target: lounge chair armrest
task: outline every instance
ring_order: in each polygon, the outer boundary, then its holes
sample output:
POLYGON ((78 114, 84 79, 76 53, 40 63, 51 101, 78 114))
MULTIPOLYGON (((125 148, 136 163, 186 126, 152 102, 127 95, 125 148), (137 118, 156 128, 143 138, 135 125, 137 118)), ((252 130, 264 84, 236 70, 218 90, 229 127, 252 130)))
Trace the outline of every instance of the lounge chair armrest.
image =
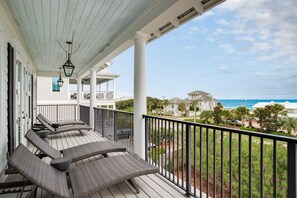
POLYGON ((50 125, 55 129, 58 129, 56 128, 60 127, 60 123, 55 122, 50 125))
POLYGON ((50 165, 58 170, 63 172, 68 170, 70 167, 70 165, 72 161, 70 158, 66 157, 62 157, 54 159, 50 162, 50 165))

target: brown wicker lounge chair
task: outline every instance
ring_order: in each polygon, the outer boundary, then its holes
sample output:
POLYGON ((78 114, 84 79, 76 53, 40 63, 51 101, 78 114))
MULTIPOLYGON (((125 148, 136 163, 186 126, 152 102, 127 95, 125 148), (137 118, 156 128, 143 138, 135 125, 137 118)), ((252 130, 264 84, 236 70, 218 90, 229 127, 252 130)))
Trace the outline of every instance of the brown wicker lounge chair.
POLYGON ((41 156, 45 155, 53 159, 58 158, 63 156, 72 159, 72 163, 93 156, 98 155, 102 155, 106 157, 107 157, 107 153, 116 152, 125 152, 126 148, 120 145, 115 142, 109 141, 101 141, 88 143, 73 147, 72 147, 59 151, 52 147, 47 143, 40 138, 33 130, 29 130, 25 136, 28 141, 37 148, 37 149, 42 152, 38 155, 41 156))
MULTIPOLYGON (((82 121, 62 121, 58 122, 54 122, 57 123, 61 126, 70 125, 83 125, 87 124, 82 121)), ((51 125, 54 123, 52 122, 45 117, 45 116, 40 113, 36 116, 39 117, 41 119, 42 119, 50 125, 51 125)))
POLYGON ((36 116, 37 120, 46 128, 51 132, 50 135, 52 134, 56 134, 66 132, 78 130, 81 134, 84 134, 80 131, 83 130, 91 130, 93 129, 89 126, 87 125, 71 125, 59 126, 59 124, 55 125, 55 128, 53 127, 54 125, 50 125, 40 117, 36 116))
POLYGON ((58 197, 66 198, 73 197, 87 197, 102 189, 116 184, 128 180, 136 190, 137 194, 139 190, 133 178, 143 175, 150 174, 158 172, 158 168, 149 164, 135 155, 125 154, 127 155, 119 155, 101 159, 86 163, 69 170, 66 172, 62 172, 54 168, 37 157, 27 149, 24 145, 20 144, 10 157, 8 161, 8 164, 27 179, 35 185, 58 197))

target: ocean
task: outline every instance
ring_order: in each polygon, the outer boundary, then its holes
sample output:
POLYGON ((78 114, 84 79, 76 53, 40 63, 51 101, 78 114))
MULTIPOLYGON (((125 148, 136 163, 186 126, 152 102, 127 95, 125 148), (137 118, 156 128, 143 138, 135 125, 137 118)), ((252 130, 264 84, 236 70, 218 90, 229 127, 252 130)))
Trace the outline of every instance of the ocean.
POLYGON ((243 99, 239 100, 241 99, 234 100, 228 99, 219 99, 218 102, 220 102, 223 106, 224 108, 229 109, 234 109, 241 106, 244 106, 249 109, 253 109, 252 106, 259 102, 270 102, 272 101, 277 103, 282 102, 287 102, 285 101, 297 103, 297 99, 257 99, 259 100, 253 99, 246 99, 248 100, 243 99))

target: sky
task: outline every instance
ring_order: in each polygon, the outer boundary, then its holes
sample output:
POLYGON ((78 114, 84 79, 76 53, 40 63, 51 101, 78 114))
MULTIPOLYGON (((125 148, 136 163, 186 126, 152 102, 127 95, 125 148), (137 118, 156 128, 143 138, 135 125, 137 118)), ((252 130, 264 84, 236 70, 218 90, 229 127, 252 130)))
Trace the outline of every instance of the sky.
MULTIPOLYGON (((147 96, 170 99, 174 97, 187 98, 187 93, 197 90, 209 92, 217 99, 297 99, 297 21, 296 0, 228 0, 215 8, 194 19, 150 43, 146 46, 147 66, 147 96)), ((120 75, 115 84, 117 96, 133 96, 134 48, 132 47, 113 59, 110 68, 112 72, 120 75)))

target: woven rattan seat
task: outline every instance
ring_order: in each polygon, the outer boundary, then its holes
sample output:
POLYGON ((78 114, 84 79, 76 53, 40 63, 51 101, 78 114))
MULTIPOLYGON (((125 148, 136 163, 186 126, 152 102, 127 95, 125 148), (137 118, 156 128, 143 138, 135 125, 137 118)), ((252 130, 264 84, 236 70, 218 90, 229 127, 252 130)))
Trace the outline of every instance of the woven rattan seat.
POLYGON ((72 147, 59 151, 52 147, 47 143, 42 140, 33 130, 29 130, 25 136, 28 141, 36 147, 36 148, 49 157, 53 159, 64 156, 64 157, 68 157, 72 159, 72 162, 75 162, 93 156, 101 154, 106 155, 107 153, 114 152, 125 152, 126 148, 120 145, 115 142, 109 141, 104 141, 92 142, 73 147, 72 147))
MULTIPOLYGON (((65 198, 70 197, 87 197, 100 190, 126 180, 131 181, 136 177, 147 174, 158 173, 158 168, 149 164, 135 155, 126 154, 124 155, 119 155, 101 159, 86 163, 69 170, 69 181, 67 185, 67 173, 59 171, 44 162, 28 150, 24 145, 20 144, 10 157, 8 161, 9 165, 34 184, 56 196, 65 198)), ((137 186, 134 186, 138 193, 137 186)))
POLYGON ((92 128, 90 126, 86 125, 67 125, 61 126, 57 128, 54 128, 41 118, 41 117, 38 116, 36 117, 39 122, 52 133, 49 134, 56 134, 66 132, 78 130, 81 134, 81 130, 92 130, 92 128))
MULTIPOLYGON (((86 124, 82 121, 61 121, 59 122, 58 122, 60 126, 71 125, 84 125, 86 124)), ((42 119, 50 125, 54 124, 43 115, 40 113, 36 116, 42 119)))

